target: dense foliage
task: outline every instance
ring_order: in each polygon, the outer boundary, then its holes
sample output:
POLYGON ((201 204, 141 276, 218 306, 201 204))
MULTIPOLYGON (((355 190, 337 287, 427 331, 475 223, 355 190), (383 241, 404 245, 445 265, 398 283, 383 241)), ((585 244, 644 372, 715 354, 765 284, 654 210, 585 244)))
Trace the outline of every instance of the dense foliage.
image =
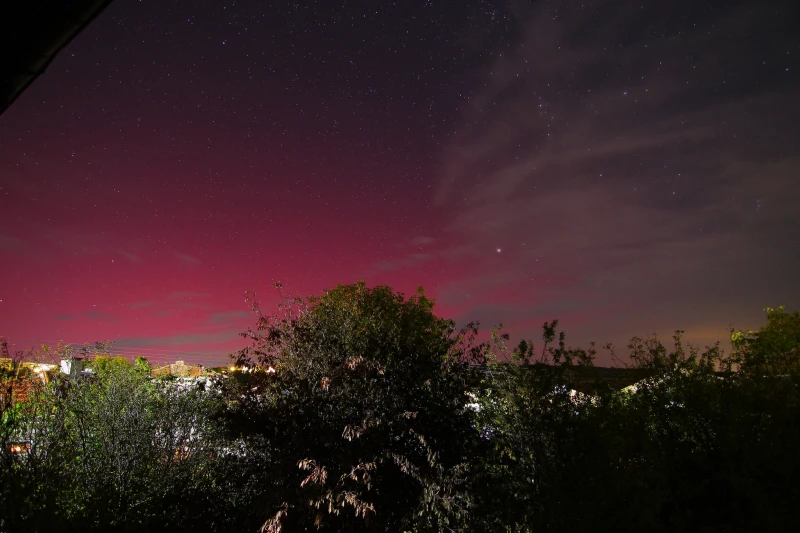
POLYGON ((433 302, 421 293, 407 300, 383 286, 371 290, 360 284, 338 287, 318 299, 286 301, 279 315, 259 316, 258 330, 247 333, 254 345, 240 354, 240 364, 278 367, 281 371, 247 380, 248 394, 241 394, 233 424, 248 443, 258 442, 269 459, 269 489, 264 491, 263 502, 268 512, 267 531, 294 530, 312 525, 338 531, 364 526, 382 530, 405 528, 440 530, 465 524, 470 497, 465 485, 469 443, 475 440, 468 404, 464 348, 451 323, 432 314, 433 302))
POLYGON ((768 310, 768 325, 756 332, 735 334, 734 352, 726 356, 717 345, 701 353, 683 343, 677 331, 670 351, 656 338, 632 340, 628 347, 633 369, 643 379, 621 391, 599 384, 590 387, 592 395, 575 391, 588 386, 583 376, 592 375, 582 351, 577 354, 581 364, 566 362, 552 364, 560 349, 545 349, 550 364, 536 372, 526 365, 525 345, 511 354, 520 364, 504 365, 502 375, 484 380, 478 419, 487 432, 494 452, 483 464, 486 490, 481 496, 485 508, 476 514, 473 528, 530 531, 785 531, 800 528, 800 514, 793 503, 800 495, 796 481, 800 466, 796 452, 800 439, 800 376, 795 372, 798 354, 800 315, 768 310), (762 364, 765 359, 774 361, 777 367, 762 364))
POLYGON ((121 358, 97 357, 94 376, 79 380, 58 379, 48 384, 36 380, 25 402, 4 402, 2 434, 3 453, 0 474, 1 531, 127 530, 160 529, 163 523, 205 524, 219 519, 213 516, 187 516, 187 508, 214 509, 221 496, 211 482, 224 471, 224 462, 217 458, 221 433, 211 414, 219 411, 221 400, 196 388, 182 390, 170 382, 153 383, 148 375, 121 358), (27 453, 8 453, 15 445, 30 448, 27 453))
POLYGON ((104 531, 108 530, 311 531, 786 531, 800 528, 798 475, 800 471, 800 314, 768 308, 766 325, 757 331, 733 333, 730 354, 715 345, 702 352, 684 343, 678 331, 669 349, 656 338, 633 339, 627 348, 629 386, 610 382, 594 364, 595 350, 569 349, 556 321, 544 325, 541 345, 525 340, 511 350, 500 331, 481 344, 472 325, 460 331, 433 313, 433 302, 421 292, 408 299, 386 287, 368 288, 362 283, 338 287, 317 298, 284 300, 275 314, 263 315, 254 299, 250 300, 259 322, 246 336, 252 344, 235 356, 237 370, 224 379, 182 380, 168 377, 152 378, 147 360, 128 361, 94 354, 92 375, 33 380, 22 401, 9 392, 15 377, 5 373, 0 398, 0 531, 104 531))

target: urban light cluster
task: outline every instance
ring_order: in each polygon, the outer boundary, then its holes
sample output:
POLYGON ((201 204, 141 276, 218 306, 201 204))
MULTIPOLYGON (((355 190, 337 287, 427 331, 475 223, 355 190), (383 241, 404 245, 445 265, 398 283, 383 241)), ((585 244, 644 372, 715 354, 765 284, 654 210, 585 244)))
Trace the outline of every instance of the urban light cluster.
MULTIPOLYGON (((249 373, 254 371, 255 369, 251 367, 241 366, 240 367, 234 366, 230 366, 229 369, 230 372, 236 372, 236 371, 249 373)), ((275 368, 269 366, 264 372, 271 374, 276 372, 275 368)))

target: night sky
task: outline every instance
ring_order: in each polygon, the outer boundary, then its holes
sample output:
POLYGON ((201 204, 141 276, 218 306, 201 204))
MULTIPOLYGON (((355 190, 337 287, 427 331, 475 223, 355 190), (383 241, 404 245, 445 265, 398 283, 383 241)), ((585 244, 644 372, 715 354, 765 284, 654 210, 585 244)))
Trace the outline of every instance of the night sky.
POLYGON ((245 342, 236 335, 255 322, 242 296, 255 290, 267 311, 278 301, 271 284, 280 279, 289 294, 307 295, 361 279, 411 293, 421 284, 437 302, 437 313, 460 322, 503 323, 513 336, 538 336, 543 321, 558 317, 571 344, 601 343, 682 328, 693 343, 726 339, 726 327, 759 327, 765 306, 800 308, 800 36, 793 35, 800 12, 795 2, 606 1, 385 1, 309 2, 116 0, 58 56, 49 68, 0 118, 0 332, 16 350, 43 342, 115 340, 117 353, 212 364, 245 342))

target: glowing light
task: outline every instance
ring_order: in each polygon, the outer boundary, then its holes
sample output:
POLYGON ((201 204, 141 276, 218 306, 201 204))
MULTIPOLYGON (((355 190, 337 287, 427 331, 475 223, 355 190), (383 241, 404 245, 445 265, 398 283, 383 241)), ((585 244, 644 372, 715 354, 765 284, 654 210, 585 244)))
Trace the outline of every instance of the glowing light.
POLYGON ((14 443, 16 444, 11 444, 9 448, 10 452, 16 454, 25 453, 29 452, 30 448, 29 444, 25 443, 14 443))

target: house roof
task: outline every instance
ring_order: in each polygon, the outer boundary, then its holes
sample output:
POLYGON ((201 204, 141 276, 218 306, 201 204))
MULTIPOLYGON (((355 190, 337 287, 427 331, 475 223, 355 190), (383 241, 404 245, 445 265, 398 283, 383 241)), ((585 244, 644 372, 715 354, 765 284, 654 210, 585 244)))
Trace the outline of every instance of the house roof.
POLYGON ((610 367, 583 367, 578 370, 576 377, 577 388, 581 386, 591 388, 597 383, 604 383, 614 389, 622 389, 636 383, 652 374, 652 370, 640 368, 610 367))

